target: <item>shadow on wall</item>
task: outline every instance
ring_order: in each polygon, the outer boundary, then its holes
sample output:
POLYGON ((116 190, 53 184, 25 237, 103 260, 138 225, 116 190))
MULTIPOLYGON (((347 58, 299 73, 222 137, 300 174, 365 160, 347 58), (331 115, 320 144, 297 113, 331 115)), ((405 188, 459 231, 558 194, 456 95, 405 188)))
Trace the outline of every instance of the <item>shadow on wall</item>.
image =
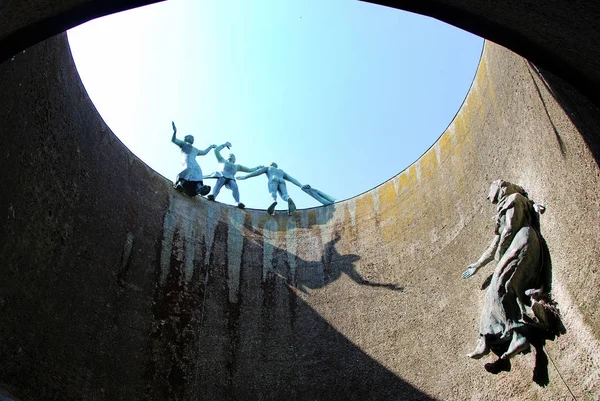
MULTIPOLYGON (((234 303, 231 299, 232 274, 227 250, 222 246, 228 243, 229 225, 220 222, 216 227, 214 240, 210 248, 196 249, 195 261, 209 261, 196 265, 193 277, 187 281, 183 277, 184 262, 178 257, 187 251, 173 246, 169 269, 164 286, 157 286, 155 298, 155 326, 152 334, 154 359, 146 374, 147 385, 146 400, 180 399, 243 400, 249 399, 276 400, 286 399, 295 400, 433 400, 429 396, 404 381, 352 343, 305 302, 298 290, 321 288, 335 281, 344 273, 358 284, 401 291, 402 287, 371 282, 362 278, 353 264, 360 258, 356 255, 342 255, 335 250, 339 235, 325 245, 321 262, 303 260, 280 248, 273 250, 273 269, 266 274, 263 270, 264 244, 251 234, 245 235, 238 282, 234 284, 239 292, 234 303)), ((175 241, 174 243, 185 247, 186 241, 175 241)), ((181 235, 176 229, 174 237, 181 235)), ((197 243, 204 243, 200 237, 197 243)))
MULTIPOLYGON (((600 167, 600 137, 597 135, 600 130, 600 108, 583 95, 568 83, 545 69, 541 68, 530 62, 529 63, 530 71, 532 75, 538 76, 543 84, 565 111, 570 120, 574 124, 591 151, 596 162, 600 167)), ((560 133, 555 126, 550 112, 548 111, 546 103, 542 95, 538 84, 535 83, 538 94, 554 130, 559 145, 564 156, 566 156, 566 151, 560 133)))
POLYGON ((354 254, 340 255, 335 248, 336 243, 342 238, 338 233, 336 237, 325 245, 322 258, 320 262, 308 262, 304 261, 305 265, 304 273, 300 279, 295 275, 290 275, 290 271, 284 271, 276 272, 278 276, 285 279, 286 283, 307 294, 307 289, 317 289, 325 287, 341 277, 342 274, 346 274, 351 280, 357 284, 375 287, 381 287, 396 291, 402 292, 404 288, 398 285, 389 283, 380 283, 374 282, 364 279, 356 269, 355 262, 360 261, 360 256, 354 254))

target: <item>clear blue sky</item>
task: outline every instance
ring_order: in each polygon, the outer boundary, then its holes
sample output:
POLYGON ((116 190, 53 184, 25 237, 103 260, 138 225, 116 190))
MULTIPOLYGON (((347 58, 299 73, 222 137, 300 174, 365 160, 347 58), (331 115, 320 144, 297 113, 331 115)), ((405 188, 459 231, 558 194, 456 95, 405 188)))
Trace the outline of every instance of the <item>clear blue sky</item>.
MULTIPOLYGON (((355 196, 393 177, 421 156, 444 131, 460 107, 474 77, 484 40, 431 18, 354 0, 247 1, 171 0, 91 21, 68 32, 78 70, 92 100, 111 129, 138 157, 171 181, 181 169, 179 148, 171 143, 171 120, 176 122, 180 139, 187 134, 194 135, 196 148, 231 141, 238 163, 251 167, 274 161, 290 175, 341 200, 355 196)), ((238 182, 242 200, 247 207, 265 209, 270 203, 265 176, 238 182)), ((320 204, 290 183, 287 188, 299 209, 320 204)), ((198 159, 205 175, 218 169, 213 152, 198 159)), ((234 203, 229 190, 223 189, 217 200, 226 203, 234 203)), ((281 201, 278 210, 287 206, 281 201)))

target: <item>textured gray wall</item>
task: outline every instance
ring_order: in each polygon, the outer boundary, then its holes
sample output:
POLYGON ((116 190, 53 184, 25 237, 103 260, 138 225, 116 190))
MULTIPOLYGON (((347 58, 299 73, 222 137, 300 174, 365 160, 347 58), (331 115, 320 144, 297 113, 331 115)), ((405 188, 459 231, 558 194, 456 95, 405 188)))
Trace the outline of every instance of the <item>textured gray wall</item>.
POLYGON ((77 75, 64 34, 37 45, 0 66, 0 239, 0 391, 23 400, 53 400, 338 399, 343 400, 470 399, 571 399, 598 399, 600 322, 598 318, 600 228, 599 170, 589 139, 597 138, 598 114, 568 84, 545 75, 569 97, 569 114, 558 104, 535 69, 526 60, 488 42, 473 86, 457 117, 435 145, 414 164, 388 182, 363 195, 331 206, 301 211, 293 217, 237 208, 186 197, 172 190, 169 183, 137 159, 113 135, 95 111, 77 75), (484 199, 490 182, 499 177, 524 185, 533 199, 548 206, 540 224, 553 260, 553 293, 563 313, 568 333, 547 345, 549 385, 543 388, 532 382, 533 367, 545 368, 532 354, 515 358, 512 371, 495 377, 464 355, 475 346, 483 292, 478 289, 486 274, 467 281, 459 278, 465 267, 479 256, 491 238, 493 206, 484 199), (368 285, 360 280, 399 285, 403 292, 368 285))

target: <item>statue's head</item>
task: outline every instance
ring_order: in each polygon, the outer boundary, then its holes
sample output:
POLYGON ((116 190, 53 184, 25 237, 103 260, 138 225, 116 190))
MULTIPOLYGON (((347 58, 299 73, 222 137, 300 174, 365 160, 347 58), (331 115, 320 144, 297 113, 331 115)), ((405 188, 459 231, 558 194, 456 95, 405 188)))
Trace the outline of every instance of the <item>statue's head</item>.
POLYGON ((231 152, 228 158, 228 161, 232 163, 235 163, 236 162, 236 158, 234 154, 232 153, 231 152))
POLYGON ((277 163, 273 162, 271 162, 270 165, 271 167, 278 168, 278 167, 277 163))
POLYGON ((184 141, 190 144, 193 144, 194 142, 194 137, 191 135, 187 135, 184 137, 184 141))
POLYGON ((498 179, 491 184, 488 196, 487 198, 494 204, 496 204, 501 201, 505 197, 515 193, 519 193, 527 197, 528 196, 525 190, 521 187, 517 185, 501 179, 498 179))

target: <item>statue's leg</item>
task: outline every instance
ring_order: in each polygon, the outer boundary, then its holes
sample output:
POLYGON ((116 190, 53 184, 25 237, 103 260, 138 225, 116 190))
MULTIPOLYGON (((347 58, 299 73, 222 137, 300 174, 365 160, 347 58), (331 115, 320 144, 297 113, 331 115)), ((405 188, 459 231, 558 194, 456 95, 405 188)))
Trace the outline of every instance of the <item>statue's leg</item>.
POLYGON ((513 357, 522 352, 526 352, 530 350, 530 344, 528 340, 520 333, 516 330, 513 331, 512 339, 508 349, 501 357, 501 359, 509 359, 513 357))
POLYGON ((289 196, 287 192, 287 188, 285 184, 286 183, 280 183, 278 186, 277 190, 284 201, 288 202, 288 214, 290 215, 297 210, 294 202, 293 201, 289 196))
POLYGON ((210 186, 206 185, 203 184, 203 181, 199 181, 197 184, 197 188, 196 191, 199 195, 204 196, 208 194, 210 192, 211 188, 210 186))
POLYGON ((286 183, 281 183, 277 186, 277 190, 283 200, 287 202, 289 200, 289 196, 287 192, 287 188, 285 184, 286 183))
POLYGON ((218 195, 219 194, 222 187, 225 183, 227 179, 223 177, 219 177, 213 189, 213 193, 207 197, 210 200, 214 200, 218 195))
POLYGON ((246 206, 244 204, 240 202, 240 198, 239 189, 236 181, 231 179, 229 179, 226 185, 230 189, 231 189, 233 197, 235 201, 235 205, 240 208, 242 209, 246 206))
POLYGON ((296 206, 292 199, 288 197, 288 215, 292 215, 296 210, 296 206))
POLYGON ((481 335, 479 342, 476 349, 471 353, 466 355, 469 357, 475 359, 479 359, 486 355, 490 353, 490 348, 487 342, 485 335, 481 335))
POLYGON ((174 189, 175 189, 181 192, 182 190, 183 192, 183 187, 181 181, 183 180, 178 176, 176 178, 174 185, 173 184, 174 189))
POLYGON ((277 200, 278 184, 274 182, 270 181, 269 180, 268 186, 269 192, 273 201, 271 205, 268 207, 267 212, 268 214, 273 215, 277 204, 277 200))

